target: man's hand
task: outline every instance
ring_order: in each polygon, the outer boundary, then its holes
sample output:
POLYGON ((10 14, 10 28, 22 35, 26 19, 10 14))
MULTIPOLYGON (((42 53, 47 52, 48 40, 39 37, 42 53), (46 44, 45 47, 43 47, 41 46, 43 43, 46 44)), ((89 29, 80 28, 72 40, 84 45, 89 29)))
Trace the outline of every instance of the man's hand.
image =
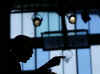
POLYGON ((53 57, 48 63, 55 66, 60 64, 60 60, 65 58, 65 56, 55 56, 57 57, 53 57))
POLYGON ((38 74, 36 73, 41 74, 43 73, 44 74, 57 74, 53 72, 52 72, 50 68, 56 66, 60 64, 60 60, 65 58, 65 56, 57 56, 55 57, 54 57, 44 65, 38 69, 33 71, 29 71, 29 73, 31 73, 38 74))
POLYGON ((65 58, 65 56, 58 56, 54 57, 44 65, 38 69, 41 69, 39 70, 48 69, 52 67, 56 66, 60 64, 60 60, 65 58))

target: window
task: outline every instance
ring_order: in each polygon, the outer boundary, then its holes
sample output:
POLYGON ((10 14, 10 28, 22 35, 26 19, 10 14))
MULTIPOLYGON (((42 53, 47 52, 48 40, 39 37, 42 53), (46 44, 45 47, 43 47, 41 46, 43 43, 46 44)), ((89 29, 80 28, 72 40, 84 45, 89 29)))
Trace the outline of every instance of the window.
MULTIPOLYGON (((34 70, 35 68, 35 58, 36 56, 37 58, 37 66, 38 68, 47 62, 52 58, 56 56, 62 56, 62 55, 66 56, 67 59, 61 61, 60 65, 52 68, 52 71, 57 73, 58 74, 89 74, 99 74, 100 72, 99 67, 100 69, 100 62, 99 58, 100 54, 100 45, 96 45, 98 46, 91 46, 91 48, 83 49, 78 49, 77 51, 74 49, 62 51, 63 50, 55 51, 43 51, 42 47, 41 49, 38 49, 37 47, 37 54, 35 57, 35 53, 33 53, 32 57, 26 62, 28 63, 22 63, 21 61, 21 66, 22 70, 34 70)), ((25 35, 30 37, 34 37, 34 32, 35 34, 34 27, 32 21, 32 17, 34 13, 15 13, 11 13, 11 34, 11 38, 15 38, 18 35, 25 35)), ((43 16, 43 21, 40 27, 37 28, 36 33, 36 37, 41 37, 41 33, 43 32, 50 31, 60 31, 61 29, 61 18, 57 13, 49 12, 39 12, 39 14, 42 18, 43 16)), ((69 23, 68 20, 68 18, 66 18, 66 25, 68 30, 74 30, 77 28, 78 29, 84 29, 88 30, 90 34, 100 34, 100 17, 96 15, 90 15, 91 19, 90 22, 86 23, 84 23, 82 19, 80 14, 77 14, 77 19, 76 28, 75 27, 74 25, 69 23)), ((80 32, 77 34, 87 34, 84 32, 80 32)), ((74 33, 70 33, 69 35, 74 35, 74 33)), ((34 52, 34 48, 33 51, 34 52)))

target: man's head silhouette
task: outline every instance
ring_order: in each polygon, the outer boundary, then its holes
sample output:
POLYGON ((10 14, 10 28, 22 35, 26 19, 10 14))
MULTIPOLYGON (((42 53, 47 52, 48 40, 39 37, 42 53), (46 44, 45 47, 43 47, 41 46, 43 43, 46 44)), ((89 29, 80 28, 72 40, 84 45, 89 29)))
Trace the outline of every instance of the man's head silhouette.
POLYGON ((32 42, 31 38, 30 38, 26 36, 20 35, 18 36, 14 39, 12 41, 12 50, 11 50, 13 54, 16 58, 16 59, 18 62, 22 61, 20 62, 25 62, 31 57, 33 52, 31 51, 33 51, 32 48, 32 42))
MULTIPOLYGON (((27 37, 27 36, 20 35, 18 36, 14 39, 11 40, 11 50, 8 52, 10 53, 9 58, 10 56, 9 65, 9 71, 13 72, 11 71, 16 72, 21 72, 21 67, 19 63, 20 62, 26 62, 32 55, 32 51, 34 50, 32 50, 34 46, 33 46, 36 40, 35 40, 32 38, 27 37)), ((50 68, 52 67, 60 64, 60 59, 65 57, 61 56, 58 56, 60 57, 55 57, 42 66, 38 69, 37 69, 34 71, 32 71, 36 74, 37 73, 41 73, 41 72, 45 74, 57 74, 53 72, 51 72, 50 68)))

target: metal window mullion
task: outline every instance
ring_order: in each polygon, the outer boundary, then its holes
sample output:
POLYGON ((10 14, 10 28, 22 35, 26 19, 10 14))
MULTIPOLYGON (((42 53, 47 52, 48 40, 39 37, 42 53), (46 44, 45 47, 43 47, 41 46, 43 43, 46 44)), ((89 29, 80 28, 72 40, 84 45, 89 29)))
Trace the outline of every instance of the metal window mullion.
MULTIPOLYGON (((92 51, 90 47, 89 51, 90 59, 90 64, 91 74, 93 74, 93 70, 92 61, 92 51)), ((91 29, 91 25, 89 20, 88 25, 88 32, 90 35, 91 29)))
MULTIPOLYGON (((23 11, 21 14, 21 32, 22 36, 24 33, 24 29, 23 18, 23 11)), ((24 70, 24 64, 22 62, 22 70, 24 70)))
MULTIPOLYGON (((79 64, 78 60, 79 62, 78 55, 78 49, 74 50, 76 51, 76 71, 77 73, 75 74, 79 74, 79 67, 78 62, 79 64)), ((76 31, 77 27, 77 21, 75 24, 75 28, 74 28, 76 31)), ((76 17, 77 19, 77 15, 76 13, 76 17)))

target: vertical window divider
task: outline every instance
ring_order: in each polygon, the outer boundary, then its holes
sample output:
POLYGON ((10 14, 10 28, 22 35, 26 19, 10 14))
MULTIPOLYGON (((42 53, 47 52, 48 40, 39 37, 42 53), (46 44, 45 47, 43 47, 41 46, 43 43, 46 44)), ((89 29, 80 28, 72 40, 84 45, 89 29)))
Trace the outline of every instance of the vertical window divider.
MULTIPOLYGON (((91 74, 93 74, 93 70, 92 61, 92 51, 90 47, 89 49, 91 50, 89 50, 90 62, 90 70, 91 74)), ((88 22, 88 31, 89 35, 91 31, 91 25, 89 20, 88 22)))
MULTIPOLYGON (((77 73, 75 74, 79 74, 79 70, 78 59, 78 49, 76 49, 76 71, 77 73)), ((77 21, 75 24, 75 29, 74 27, 75 31, 77 29, 77 21)), ((77 15, 76 13, 76 17, 77 19, 77 15)), ((75 32, 75 33, 76 33, 77 32, 75 32)))
MULTIPOLYGON (((48 33, 50 30, 50 21, 49 16, 49 12, 47 13, 48 19, 48 33)), ((48 61, 50 58, 50 51, 48 51, 48 61)), ((48 34, 48 36, 49 36, 49 35, 48 34)))
MULTIPOLYGON (((24 29, 22 28, 24 28, 23 19, 23 9, 22 7, 21 14, 21 32, 22 36, 24 33, 24 29)), ((24 70, 24 66, 22 62, 22 70, 24 70)))

